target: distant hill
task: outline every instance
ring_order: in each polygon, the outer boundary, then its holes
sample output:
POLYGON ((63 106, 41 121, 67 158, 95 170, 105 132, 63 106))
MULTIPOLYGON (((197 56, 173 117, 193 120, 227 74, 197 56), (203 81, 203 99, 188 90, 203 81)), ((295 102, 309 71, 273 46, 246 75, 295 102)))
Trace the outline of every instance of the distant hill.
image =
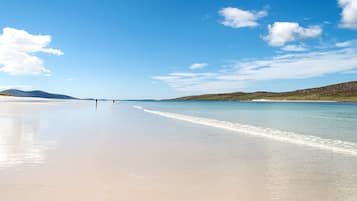
POLYGON ((259 99, 280 100, 308 100, 331 101, 346 101, 357 102, 357 81, 347 82, 338 84, 330 85, 322 87, 305 89, 286 92, 264 92, 266 91, 248 93, 242 92, 229 93, 213 94, 208 94, 193 96, 189 96, 172 99, 170 100, 223 100, 230 101, 239 100, 246 101, 259 99))
POLYGON ((25 91, 14 89, 9 89, 0 92, 0 95, 12 96, 17 97, 34 97, 39 98, 58 99, 77 99, 77 98, 65 95, 59 94, 54 94, 42 91, 37 90, 31 91, 25 91))

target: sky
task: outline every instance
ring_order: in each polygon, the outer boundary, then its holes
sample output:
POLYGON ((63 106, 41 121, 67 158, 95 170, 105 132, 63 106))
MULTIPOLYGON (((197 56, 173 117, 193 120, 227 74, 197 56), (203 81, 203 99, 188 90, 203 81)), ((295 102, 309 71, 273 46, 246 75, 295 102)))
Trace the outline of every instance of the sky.
POLYGON ((16 88, 26 90, 43 90, 56 93, 61 93, 83 98, 105 98, 128 99, 168 98, 195 94, 243 91, 285 91, 320 86, 353 80, 357 80, 357 0, 231 0, 197 0, 193 1, 171 0, 147 0, 95 1, 67 0, 35 1, 0 0, 0 89, 16 88))

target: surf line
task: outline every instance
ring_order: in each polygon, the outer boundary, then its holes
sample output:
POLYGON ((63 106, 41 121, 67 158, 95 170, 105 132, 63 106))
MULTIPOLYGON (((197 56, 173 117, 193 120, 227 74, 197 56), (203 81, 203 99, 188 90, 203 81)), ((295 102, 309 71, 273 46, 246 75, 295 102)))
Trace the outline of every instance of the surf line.
POLYGON ((243 134, 249 134, 249 135, 267 138, 273 140, 299 145, 331 151, 337 153, 352 155, 357 157, 357 144, 352 142, 323 138, 315 136, 309 135, 305 135, 287 131, 277 130, 279 129, 266 128, 244 124, 236 123, 201 117, 192 116, 180 114, 176 113, 164 112, 153 110, 146 109, 140 106, 134 105, 133 107, 137 109, 142 110, 145 112, 157 115, 164 117, 188 122, 222 129, 233 131, 243 134))

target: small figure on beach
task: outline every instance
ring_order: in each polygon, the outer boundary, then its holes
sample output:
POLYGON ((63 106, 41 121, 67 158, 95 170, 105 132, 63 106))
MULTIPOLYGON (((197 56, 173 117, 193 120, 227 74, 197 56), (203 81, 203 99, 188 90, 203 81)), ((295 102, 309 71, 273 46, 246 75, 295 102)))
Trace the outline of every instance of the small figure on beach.
POLYGON ((97 110, 98 100, 99 99, 95 99, 96 104, 96 108, 97 110))
POLYGON ((113 104, 115 104, 115 100, 112 100, 113 104))

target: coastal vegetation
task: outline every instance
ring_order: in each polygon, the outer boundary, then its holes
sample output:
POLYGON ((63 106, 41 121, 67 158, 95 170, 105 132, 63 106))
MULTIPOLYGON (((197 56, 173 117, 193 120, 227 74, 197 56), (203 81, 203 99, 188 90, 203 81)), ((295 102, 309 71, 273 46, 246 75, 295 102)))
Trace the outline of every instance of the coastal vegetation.
POLYGON ((353 102, 357 102, 357 81, 348 82, 331 85, 315 88, 304 89, 292 91, 284 92, 266 92, 266 91, 248 92, 220 93, 216 94, 207 94, 192 96, 188 96, 176 98, 170 100, 183 100, 187 101, 191 100, 208 101, 241 101, 264 100, 287 100, 306 101, 310 100, 317 101, 336 101, 353 102))

